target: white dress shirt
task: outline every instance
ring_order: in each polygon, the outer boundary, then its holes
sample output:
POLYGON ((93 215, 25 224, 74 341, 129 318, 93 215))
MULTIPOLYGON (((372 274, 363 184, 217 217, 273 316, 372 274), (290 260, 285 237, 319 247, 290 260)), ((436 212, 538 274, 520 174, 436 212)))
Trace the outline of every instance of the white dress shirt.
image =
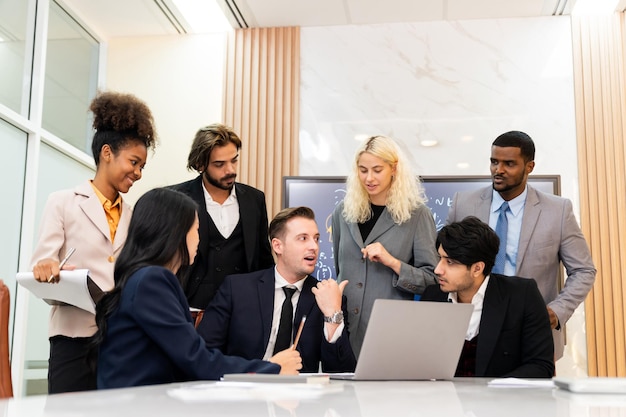
POLYGON ((226 239, 231 235, 238 223, 240 218, 239 207, 234 185, 230 194, 223 204, 220 204, 214 200, 203 185, 203 189, 207 211, 221 235, 226 239))
MULTIPOLYGON (((275 290, 273 316, 269 339, 263 359, 268 360, 272 357, 279 327, 282 305, 285 299, 285 295, 282 288, 285 286, 296 288, 296 290, 291 299, 293 306, 294 318, 296 311, 298 302, 306 277, 293 284, 288 283, 280 274, 274 266, 275 276, 275 290)), ((344 323, 342 322, 335 331, 332 338, 328 343, 335 343, 343 332, 344 323)), ((324 335, 328 341, 328 336, 326 326, 324 326, 324 335)), ((294 328, 294 337, 299 324, 298 322, 294 328)))
MULTIPOLYGON (((474 309, 471 316, 465 339, 469 341, 479 334, 480 323, 482 315, 483 305, 485 293, 490 276, 487 276, 479 288, 476 294, 472 298, 471 304, 473 305, 474 309)), ((448 294, 448 301, 454 303, 458 303, 457 294, 455 291, 448 294)))

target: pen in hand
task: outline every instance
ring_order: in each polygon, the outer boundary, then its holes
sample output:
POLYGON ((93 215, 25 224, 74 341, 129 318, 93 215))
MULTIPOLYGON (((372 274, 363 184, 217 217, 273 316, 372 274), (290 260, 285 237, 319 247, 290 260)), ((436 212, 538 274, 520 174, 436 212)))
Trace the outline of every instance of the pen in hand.
MULTIPOLYGON (((75 248, 70 248, 67 253, 65 257, 63 259, 59 264, 59 270, 60 272, 62 268, 66 263, 74 252, 75 252, 75 248)), ((53 282, 54 280, 54 274, 53 274, 48 278, 48 282, 53 282)))
POLYGON ((292 348, 293 349, 295 350, 299 341, 306 319, 306 315, 303 315, 303 316, 301 321, 293 343, 292 348))

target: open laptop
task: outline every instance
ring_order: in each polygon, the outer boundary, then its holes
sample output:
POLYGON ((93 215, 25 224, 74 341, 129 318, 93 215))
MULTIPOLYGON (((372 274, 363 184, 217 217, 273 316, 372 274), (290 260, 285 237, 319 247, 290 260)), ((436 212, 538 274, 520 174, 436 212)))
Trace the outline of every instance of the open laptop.
POLYGON ((356 380, 425 380, 450 379, 454 377, 473 308, 473 304, 459 304, 436 302, 377 299, 374 303, 362 347, 354 373, 330 374, 331 379, 356 380))

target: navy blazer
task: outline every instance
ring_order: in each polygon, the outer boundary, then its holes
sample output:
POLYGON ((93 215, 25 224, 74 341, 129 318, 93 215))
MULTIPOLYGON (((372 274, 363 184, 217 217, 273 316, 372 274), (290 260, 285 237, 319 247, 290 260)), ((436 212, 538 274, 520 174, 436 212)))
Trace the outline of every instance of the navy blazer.
MULTIPOLYGON (((268 234, 268 218, 264 193, 256 188, 240 183, 235 183, 235 190, 239 207, 240 218, 244 242, 243 248, 247 262, 247 271, 255 271, 267 268, 274 265, 268 234)), ((211 280, 211 275, 207 267, 208 253, 210 249, 208 241, 210 216, 207 211, 203 188, 202 176, 200 175, 192 180, 168 187, 181 192, 192 198, 198 204, 199 230, 200 240, 196 257, 187 275, 188 279, 185 288, 185 292, 189 300, 195 294, 202 280, 206 279, 211 280)), ((209 301, 222 283, 216 282, 212 293, 207 295, 209 301)), ((204 305, 195 307, 205 308, 204 305)))
MULTIPOLYGON (((510 377, 533 378, 551 378, 554 374, 554 345, 547 311, 542 297, 534 280, 495 274, 491 274, 485 293, 479 331, 476 358, 476 377, 510 377)), ((448 302, 448 293, 442 292, 439 285, 433 285, 426 288, 420 300, 448 302)))
MULTIPOLYGON (((263 359, 269 340, 272 325, 275 291, 275 267, 246 274, 227 276, 217 293, 206 309, 198 331, 205 340, 208 347, 220 349, 224 354, 240 356, 249 359, 263 359)), ((307 276, 298 301, 294 319, 294 330, 299 324, 304 314, 307 318, 297 348, 301 355, 303 363, 302 372, 318 372, 321 360, 323 372, 353 372, 356 365, 356 360, 350 345, 347 322, 342 334, 336 342, 332 344, 327 341, 323 332, 324 322, 322 313, 317 305, 314 295, 311 290, 318 281, 311 276, 307 276)), ((345 317, 347 317, 345 298, 342 307, 345 317)))
POLYGON ((194 380, 216 380, 226 373, 256 372, 261 373, 280 373, 280 366, 264 361, 225 356, 218 349, 208 349, 195 330, 184 293, 175 275, 165 268, 156 266, 142 267, 131 275, 122 291, 119 306, 107 320, 107 328, 104 342, 100 346, 97 370, 97 388, 116 388, 167 383, 194 380))

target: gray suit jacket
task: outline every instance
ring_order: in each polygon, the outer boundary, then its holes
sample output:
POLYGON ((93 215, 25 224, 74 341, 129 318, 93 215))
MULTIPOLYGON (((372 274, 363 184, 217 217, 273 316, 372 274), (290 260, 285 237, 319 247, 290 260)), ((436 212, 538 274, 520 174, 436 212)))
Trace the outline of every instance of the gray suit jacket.
MULTIPOLYGON (((583 302, 594 283, 596 272, 587 244, 573 213, 571 200, 541 192, 529 185, 522 221, 522 226, 518 248, 516 276, 535 279, 546 304, 555 312, 563 327, 578 305, 583 302), (564 287, 559 294, 558 282, 560 262, 565 266, 567 275, 564 287)), ((459 221, 472 214, 488 224, 492 195, 492 186, 477 190, 455 194, 446 224, 459 221)), ((563 333, 559 331, 554 333, 555 339, 555 351, 557 359, 562 356, 563 346, 563 333)))
POLYGON ((427 286, 436 283, 434 269, 438 259, 435 249, 435 240, 436 232, 433 217, 428 207, 423 205, 416 209, 409 221, 399 225, 395 224, 388 211, 384 210, 364 243, 357 223, 346 223, 342 214, 343 202, 335 208, 332 217, 333 250, 338 281, 347 280, 351 281, 343 292, 347 296, 350 339, 354 353, 358 357, 375 299, 413 299, 415 294, 421 294, 427 286), (393 270, 379 263, 364 260, 360 249, 374 242, 380 242, 390 254, 402 262, 400 274, 396 275, 393 270))

